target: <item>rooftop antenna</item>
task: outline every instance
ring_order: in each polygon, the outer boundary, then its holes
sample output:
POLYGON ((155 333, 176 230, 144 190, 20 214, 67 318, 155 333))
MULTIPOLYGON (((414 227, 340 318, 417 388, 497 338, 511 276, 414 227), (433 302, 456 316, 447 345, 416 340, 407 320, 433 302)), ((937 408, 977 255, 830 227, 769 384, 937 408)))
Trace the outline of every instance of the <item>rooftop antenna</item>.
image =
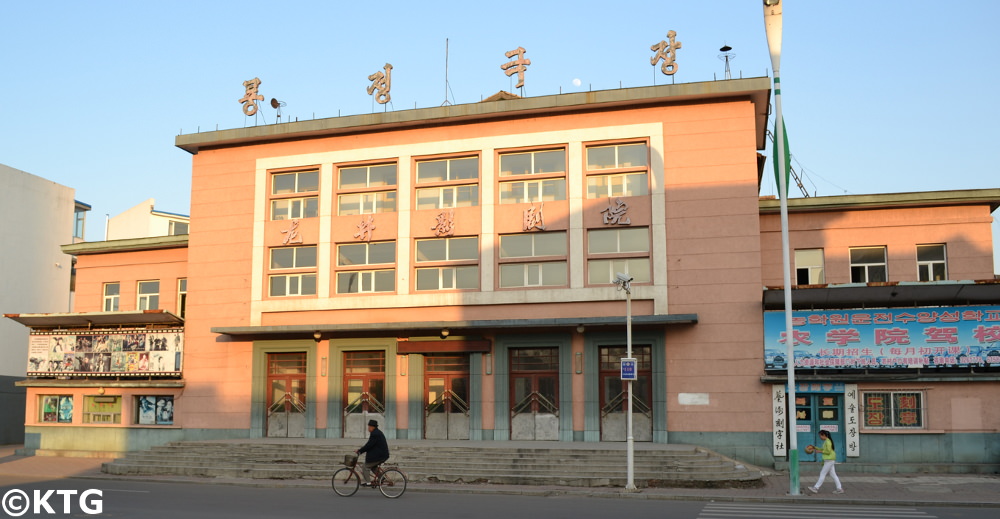
POLYGON ((730 63, 731 60, 735 59, 735 54, 731 52, 733 48, 725 44, 720 49, 721 54, 717 57, 725 62, 725 80, 731 80, 730 63))
POLYGON ((281 123, 281 108, 287 105, 285 102, 277 100, 276 98, 272 98, 270 102, 271 107, 277 109, 277 123, 281 123))
POLYGON ((449 47, 449 40, 450 39, 446 38, 446 49, 445 72, 445 99, 441 106, 445 106, 453 104, 448 101, 449 84, 448 79, 448 69, 449 47))

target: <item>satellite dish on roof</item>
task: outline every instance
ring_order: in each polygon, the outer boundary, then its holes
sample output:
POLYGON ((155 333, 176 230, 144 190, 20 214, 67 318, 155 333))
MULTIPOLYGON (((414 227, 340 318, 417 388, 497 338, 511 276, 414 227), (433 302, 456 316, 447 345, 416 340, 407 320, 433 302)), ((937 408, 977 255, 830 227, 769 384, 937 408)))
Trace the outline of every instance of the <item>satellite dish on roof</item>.
POLYGON ((277 122, 280 122, 281 114, 281 107, 287 106, 285 102, 277 100, 276 98, 272 98, 270 102, 271 107, 277 109, 277 122))

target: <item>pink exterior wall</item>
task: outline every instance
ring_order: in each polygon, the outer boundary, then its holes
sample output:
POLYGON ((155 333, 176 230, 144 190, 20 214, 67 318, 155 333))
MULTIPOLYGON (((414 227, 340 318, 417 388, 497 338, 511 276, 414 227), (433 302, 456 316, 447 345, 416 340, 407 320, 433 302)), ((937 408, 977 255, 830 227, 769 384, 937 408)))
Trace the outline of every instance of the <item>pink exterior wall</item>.
POLYGON ((93 254, 81 254, 77 255, 74 312, 98 312, 103 311, 104 284, 114 282, 120 283, 120 311, 135 311, 137 307, 137 287, 139 281, 160 280, 159 307, 176 314, 178 310, 178 280, 187 277, 187 247, 178 248, 93 254))
MULTIPOLYGON (((887 249, 889 281, 918 281, 916 246, 923 244, 946 244, 948 276, 950 280, 984 280, 993 278, 991 217, 989 204, 981 205, 854 210, 815 212, 789 211, 789 232, 790 250, 820 248, 824 250, 826 282, 830 284, 851 283, 849 249, 853 247, 883 246, 887 249)), ((778 214, 761 214, 760 219, 764 286, 782 286, 780 221, 778 214)))
MULTIPOLYGON (((652 158, 664 164, 667 257, 652 260, 667 261, 669 312, 699 314, 698 325, 669 328, 667 343, 668 406, 671 428, 708 431, 768 431, 767 392, 759 385, 760 363, 746 360, 761 357, 760 264, 756 194, 756 168, 754 106, 746 100, 703 105, 685 105, 532 118, 532 132, 561 131, 565 129, 657 123, 662 125, 665 156, 652 158), (712 393, 710 406, 679 406, 676 395, 687 392, 712 393), (747 419, 732 420, 732 413, 761 408, 747 419)), ((257 157, 289 156, 335 149, 376 147, 386 142, 407 143, 434 142, 468 135, 485 136, 523 133, 525 120, 509 120, 366 134, 200 151, 193 159, 192 198, 190 248, 190 277, 199 294, 189 302, 187 326, 186 413, 189 427, 245 427, 250 404, 249 343, 214 334, 209 328, 249 326, 254 204, 267 204, 253 197, 257 157)), ((264 313, 261 326, 325 323, 461 320, 621 315, 621 301, 586 302, 520 305, 432 307, 264 313)), ((495 233, 520 232, 520 206, 496 206, 495 233)), ((545 205, 547 229, 568 229, 568 206, 564 201, 545 205)), ((652 225, 650 196, 628 200, 633 225, 652 225)), ((353 241, 357 217, 333 217, 333 241, 353 241)), ((479 207, 457 209, 468 215, 455 219, 465 225, 455 235, 479 235, 479 207)), ((393 214, 379 215, 378 241, 397 238, 393 214)), ((592 226, 606 200, 585 200, 585 226, 592 226)), ((415 211, 410 230, 411 238, 432 236, 415 211)), ((654 314, 652 301, 635 300, 633 315, 654 314)), ((314 221, 300 228, 307 243, 319 232, 314 221)), ((276 245, 276 232, 267 232, 265 246, 276 245)), ((265 230, 279 227, 283 222, 266 222, 265 230)), ((571 171, 568 181, 583 181, 571 171)), ((483 415, 492 421, 492 412, 484 408, 483 415)))

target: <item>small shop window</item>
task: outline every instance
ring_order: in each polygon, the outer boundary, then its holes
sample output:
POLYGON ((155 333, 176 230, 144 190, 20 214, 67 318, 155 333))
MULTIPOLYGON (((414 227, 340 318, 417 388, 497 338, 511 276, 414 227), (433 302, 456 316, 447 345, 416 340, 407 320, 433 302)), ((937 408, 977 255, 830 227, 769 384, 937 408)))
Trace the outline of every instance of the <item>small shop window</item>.
POLYGON ((90 424, 121 424, 121 396, 84 396, 83 423, 90 424))
POLYGON ((41 396, 40 415, 40 421, 44 423, 72 423, 74 402, 72 396, 62 395, 46 395, 41 396))
POLYGON ((866 392, 862 394, 862 410, 864 427, 868 429, 924 429, 924 418, 925 414, 923 394, 919 392, 908 392, 886 391, 884 392, 866 392))
POLYGON ((135 423, 142 425, 172 425, 174 412, 174 397, 169 395, 148 395, 136 397, 136 403, 135 407, 136 411, 135 423))

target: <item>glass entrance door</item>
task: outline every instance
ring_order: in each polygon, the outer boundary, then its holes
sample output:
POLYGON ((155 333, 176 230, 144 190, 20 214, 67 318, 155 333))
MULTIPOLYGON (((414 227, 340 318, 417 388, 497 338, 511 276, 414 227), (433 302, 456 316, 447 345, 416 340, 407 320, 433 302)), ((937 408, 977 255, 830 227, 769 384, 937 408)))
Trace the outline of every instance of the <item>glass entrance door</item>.
POLYGON ((511 440, 559 440, 558 369, 558 348, 518 348, 510 350, 511 440))
MULTIPOLYGON (((601 441, 627 441, 627 408, 628 402, 627 381, 621 380, 621 359, 627 355, 627 346, 608 346, 599 348, 600 373, 599 373, 601 417, 601 441)), ((646 345, 632 346, 632 356, 637 359, 637 380, 633 381, 633 440, 638 441, 652 441, 652 373, 651 346, 646 345)))
POLYGON ((367 424, 370 419, 376 419, 384 429, 385 397, 385 352, 381 350, 344 352, 344 401, 343 405, 345 438, 364 438, 368 435, 367 424))
POLYGON ((266 433, 268 437, 304 437, 306 426, 306 353, 278 353, 268 354, 267 384, 269 388, 267 406, 266 433))
POLYGON ((426 354, 425 359, 425 439, 469 439, 470 431, 469 376, 469 356, 465 354, 426 354))

